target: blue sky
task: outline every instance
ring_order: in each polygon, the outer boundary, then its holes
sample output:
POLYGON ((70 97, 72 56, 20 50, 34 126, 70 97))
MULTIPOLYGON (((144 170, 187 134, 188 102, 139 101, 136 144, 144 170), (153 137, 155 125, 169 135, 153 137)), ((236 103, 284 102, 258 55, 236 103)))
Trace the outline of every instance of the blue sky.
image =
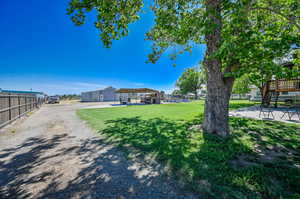
POLYGON ((178 66, 172 67, 173 63, 166 54, 155 64, 146 64, 147 56, 151 51, 151 41, 144 41, 144 34, 153 26, 153 17, 151 12, 145 7, 146 14, 142 14, 142 19, 130 26, 130 32, 128 36, 114 42, 112 48, 108 49, 103 46, 98 36, 99 32, 93 27, 93 16, 89 17, 87 22, 84 26, 78 27, 74 26, 66 12, 68 0, 2 0, 0 8, 0 69, 0 88, 5 89, 27 90, 31 89, 45 92, 49 94, 69 94, 111 86, 119 88, 124 87, 146 87, 169 91, 173 89, 176 80, 185 68, 196 65, 203 57, 204 52, 203 47, 196 48, 191 55, 188 53, 180 56, 175 62, 178 66))

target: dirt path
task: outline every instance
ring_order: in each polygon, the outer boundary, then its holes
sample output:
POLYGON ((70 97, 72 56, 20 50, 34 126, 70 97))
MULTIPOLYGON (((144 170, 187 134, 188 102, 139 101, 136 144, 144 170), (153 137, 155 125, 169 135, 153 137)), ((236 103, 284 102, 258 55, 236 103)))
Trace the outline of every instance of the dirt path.
POLYGON ((190 194, 180 191, 177 184, 173 181, 160 174, 159 171, 144 163, 126 159, 123 154, 116 147, 106 144, 88 128, 85 125, 75 114, 75 110, 85 105, 80 104, 71 104, 67 105, 46 105, 24 121, 0 133, 0 198, 53 198, 57 199, 64 198, 79 198, 90 199, 94 198, 107 199, 118 199, 133 198, 150 199, 162 198, 166 199, 185 198, 196 198, 190 194))

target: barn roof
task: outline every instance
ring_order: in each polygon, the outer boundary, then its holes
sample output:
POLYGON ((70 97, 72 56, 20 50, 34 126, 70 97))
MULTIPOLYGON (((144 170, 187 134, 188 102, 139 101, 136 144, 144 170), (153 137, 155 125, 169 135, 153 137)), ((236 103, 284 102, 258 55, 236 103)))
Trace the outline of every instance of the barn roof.
POLYGON ((159 91, 157 90, 146 88, 123 88, 119 89, 115 92, 120 93, 159 93, 159 91))

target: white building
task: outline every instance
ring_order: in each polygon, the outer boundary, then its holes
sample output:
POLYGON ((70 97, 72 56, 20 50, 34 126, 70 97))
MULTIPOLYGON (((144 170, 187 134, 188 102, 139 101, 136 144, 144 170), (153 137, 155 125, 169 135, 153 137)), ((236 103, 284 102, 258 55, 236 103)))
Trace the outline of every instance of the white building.
MULTIPOLYGON (((290 102, 298 102, 300 99, 300 92, 279 92, 278 101, 285 102, 289 101, 290 102)), ((249 94, 250 94, 250 100, 255 101, 261 101, 261 95, 260 91, 257 87, 253 86, 251 86, 251 90, 249 94)))
POLYGON ((100 90, 84 92, 81 93, 81 101, 84 102, 97 102, 110 101, 114 101, 118 100, 118 94, 114 91, 116 91, 116 89, 112 87, 107 87, 106 89, 100 90))

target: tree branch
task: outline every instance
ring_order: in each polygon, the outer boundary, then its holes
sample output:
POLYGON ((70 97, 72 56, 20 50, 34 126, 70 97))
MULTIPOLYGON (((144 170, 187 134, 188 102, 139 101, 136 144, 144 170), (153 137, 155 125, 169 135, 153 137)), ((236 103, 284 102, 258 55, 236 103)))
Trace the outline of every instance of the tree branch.
POLYGON ((278 10, 273 9, 268 7, 252 7, 254 8, 250 8, 250 10, 264 10, 272 12, 272 13, 280 16, 284 18, 292 24, 292 25, 296 26, 296 27, 300 32, 300 24, 299 24, 296 22, 294 17, 290 17, 285 15, 278 10))

